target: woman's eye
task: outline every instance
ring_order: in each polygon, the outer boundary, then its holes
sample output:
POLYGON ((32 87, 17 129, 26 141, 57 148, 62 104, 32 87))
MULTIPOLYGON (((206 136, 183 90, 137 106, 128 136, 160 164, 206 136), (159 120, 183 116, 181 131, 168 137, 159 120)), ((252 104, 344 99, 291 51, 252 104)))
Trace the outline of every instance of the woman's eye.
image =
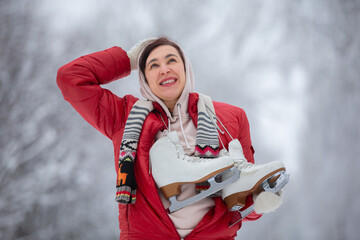
POLYGON ((153 63, 155 64, 151 64, 150 66, 150 70, 151 69, 158 67, 160 65, 153 63))
POLYGON ((169 59, 168 63, 176 62, 176 59, 172 58, 170 59, 169 59))

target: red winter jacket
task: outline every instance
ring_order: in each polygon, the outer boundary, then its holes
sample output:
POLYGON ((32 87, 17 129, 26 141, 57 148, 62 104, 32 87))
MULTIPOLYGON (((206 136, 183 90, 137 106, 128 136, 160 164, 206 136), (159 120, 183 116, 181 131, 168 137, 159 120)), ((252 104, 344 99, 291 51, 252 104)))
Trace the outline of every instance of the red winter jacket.
MULTIPOLYGON (((81 115, 89 123, 113 141, 115 166, 117 173, 120 146, 127 117, 133 105, 138 99, 130 94, 120 98, 108 90, 101 88, 100 85, 125 77, 131 72, 129 59, 126 52, 119 47, 112 48, 81 57, 61 67, 58 72, 57 83, 62 92, 64 97, 81 115)), ((153 178, 149 170, 149 151, 155 139, 157 132, 166 129, 160 115, 167 123, 167 117, 160 105, 154 102, 155 110, 149 114, 144 123, 142 132, 140 136, 135 164, 135 176, 137 184, 136 203, 127 205, 119 204, 119 211, 120 239, 153 239, 180 239, 176 229, 163 206, 161 201, 153 178)), ((214 198, 215 206, 208 212, 197 226, 185 239, 233 239, 236 235, 237 230, 241 227, 241 222, 230 228, 228 223, 238 214, 227 210, 226 206, 220 197, 214 198)), ((241 109, 224 103, 214 102, 214 106, 217 116, 233 136, 239 139, 243 147, 245 156, 248 161, 254 162, 248 122, 245 112, 241 109)), ((192 92, 189 96, 189 103, 188 110, 196 127, 197 123, 197 106, 198 94, 192 92)), ((227 135, 222 135, 221 138, 226 147, 231 138, 227 135)), ((245 218, 248 220, 255 220, 262 216, 254 213, 245 218)))

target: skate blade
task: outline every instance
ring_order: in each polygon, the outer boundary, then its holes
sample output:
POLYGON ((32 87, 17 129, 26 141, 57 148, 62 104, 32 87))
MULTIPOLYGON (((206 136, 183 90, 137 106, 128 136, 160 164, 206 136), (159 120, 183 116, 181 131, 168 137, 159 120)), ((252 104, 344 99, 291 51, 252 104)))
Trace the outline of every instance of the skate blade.
POLYGON ((168 199, 173 196, 178 195, 181 193, 181 185, 185 183, 200 183, 206 181, 207 181, 213 177, 217 177, 220 176, 226 172, 229 172, 225 170, 227 170, 231 169, 234 165, 233 165, 223 168, 211 173, 204 177, 194 181, 190 182, 176 182, 160 187, 166 199, 167 198, 168 199))
POLYGON ((253 204, 251 205, 245 209, 242 209, 245 207, 241 207, 237 205, 236 205, 232 207, 231 211, 238 211, 240 215, 240 217, 233 222, 230 222, 229 224, 229 228, 230 228, 238 223, 243 219, 253 212, 254 210, 253 204))
POLYGON ((289 182, 290 174, 285 171, 280 171, 264 181, 260 185, 264 192, 265 191, 275 193, 276 193, 280 190, 289 182), (273 182, 273 179, 277 179, 275 180, 273 182))
MULTIPOLYGON (((260 187, 265 191, 269 192, 276 193, 280 190, 289 182, 290 174, 283 170, 283 171, 278 172, 265 180, 261 183, 260 187)), ((243 209, 244 207, 243 206, 235 205, 232 207, 230 211, 238 211, 240 215, 239 219, 238 219, 232 223, 230 223, 229 228, 230 228, 239 222, 254 211, 253 204, 245 209, 243 209)))
POLYGON ((226 198, 225 197, 225 201, 229 207, 230 211, 233 207, 237 208, 234 210, 237 211, 239 205, 240 209, 241 208, 245 206, 247 196, 251 194, 259 194, 264 191, 275 193, 276 193, 280 190, 288 183, 290 175, 284 169, 273 174, 268 176, 261 182, 253 187, 250 191, 240 192, 231 195, 226 198))
POLYGON ((263 191, 262 183, 265 187, 265 182, 269 182, 269 185, 272 181, 274 182, 278 176, 278 173, 285 171, 285 168, 281 168, 274 171, 266 175, 257 182, 250 190, 239 192, 234 193, 226 197, 224 200, 229 209, 229 210, 235 205, 240 205, 241 207, 245 206, 247 196, 253 194, 258 194, 263 191))
POLYGON ((209 184, 210 182, 210 187, 206 190, 202 191, 198 194, 194 196, 184 200, 180 201, 178 201, 176 195, 170 197, 169 200, 171 204, 168 210, 171 213, 183 208, 194 203, 207 197, 226 187, 228 185, 234 182, 239 179, 240 175, 240 170, 235 167, 226 170, 208 179, 209 184), (232 176, 231 176, 224 180, 222 178, 223 175, 229 172, 233 172, 232 176))

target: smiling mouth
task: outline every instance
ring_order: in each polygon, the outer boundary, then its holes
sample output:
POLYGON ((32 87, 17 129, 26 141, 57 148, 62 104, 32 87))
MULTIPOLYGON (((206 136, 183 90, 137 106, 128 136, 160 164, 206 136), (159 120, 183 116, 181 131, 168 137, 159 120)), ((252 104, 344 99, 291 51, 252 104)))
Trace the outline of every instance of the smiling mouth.
POLYGON ((176 79, 168 79, 168 80, 161 82, 160 85, 164 85, 169 84, 176 82, 176 79))

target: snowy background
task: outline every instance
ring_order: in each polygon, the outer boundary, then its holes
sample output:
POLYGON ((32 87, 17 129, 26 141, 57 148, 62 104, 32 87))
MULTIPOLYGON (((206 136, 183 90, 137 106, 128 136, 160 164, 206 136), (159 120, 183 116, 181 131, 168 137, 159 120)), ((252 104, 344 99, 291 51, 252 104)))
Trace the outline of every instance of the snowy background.
MULTIPOLYGON (((238 239, 293 239, 358 239, 360 218, 360 162, 357 158, 360 154, 360 38, 360 2, 356 0, 266 0, 226 0, 185 0, 181 1, 169 0, 120 0, 116 1, 74 0, 53 1, 37 0, 0 0, 0 239, 8 240, 89 239, 118 239, 117 207, 113 197, 115 176, 112 143, 86 123, 64 100, 55 82, 57 68, 82 55, 118 45, 127 50, 142 38, 165 35, 175 40, 182 46, 192 62, 196 79, 196 90, 212 96, 214 100, 225 102, 245 108, 250 122, 256 162, 263 163, 274 160, 283 160, 292 176, 285 190, 285 202, 277 212, 266 215, 256 222, 246 222, 238 233, 238 239)), ((140 97, 136 72, 131 76, 106 86, 119 95, 132 94, 140 97)))

